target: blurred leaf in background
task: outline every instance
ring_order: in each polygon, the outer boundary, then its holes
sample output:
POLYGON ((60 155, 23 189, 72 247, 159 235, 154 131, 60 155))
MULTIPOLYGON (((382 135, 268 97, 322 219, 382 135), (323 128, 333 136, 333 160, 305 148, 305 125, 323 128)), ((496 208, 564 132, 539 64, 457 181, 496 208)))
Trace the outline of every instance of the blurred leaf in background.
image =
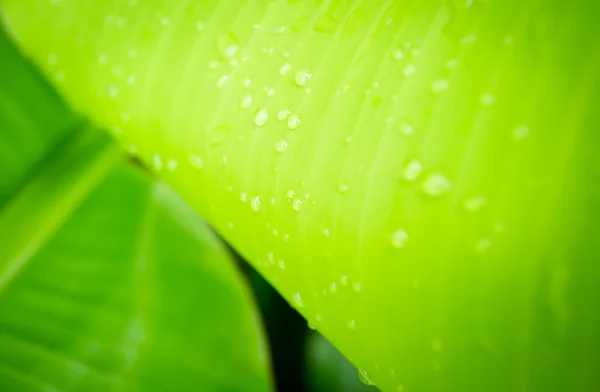
POLYGON ((165 185, 152 179, 138 167, 126 162, 120 151, 107 135, 87 126, 69 111, 45 82, 0 34, 0 284, 0 391, 197 391, 246 391, 265 392, 271 390, 268 353, 254 303, 229 253, 197 215, 165 185))

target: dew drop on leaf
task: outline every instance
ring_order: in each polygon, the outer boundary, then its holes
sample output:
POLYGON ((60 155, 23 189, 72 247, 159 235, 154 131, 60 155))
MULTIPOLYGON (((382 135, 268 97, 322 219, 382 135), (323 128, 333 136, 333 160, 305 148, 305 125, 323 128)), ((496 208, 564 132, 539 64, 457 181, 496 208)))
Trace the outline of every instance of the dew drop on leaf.
POLYGON ((372 386, 376 385, 369 377, 368 373, 364 368, 363 370, 362 368, 358 370, 358 376, 360 381, 364 384, 368 386, 372 386))
POLYGON ((430 196, 435 197, 440 196, 448 192, 452 189, 452 185, 448 179, 443 175, 439 173, 431 173, 427 178, 422 184, 422 188, 423 192, 430 196))
POLYGON ((258 110, 257 110, 254 121, 255 124, 260 127, 263 127, 267 125, 269 118, 268 108, 262 108, 258 110))
POLYGON ((396 248, 400 248, 404 247, 408 239, 408 235, 406 231, 403 229, 397 229, 390 237, 392 245, 396 248))

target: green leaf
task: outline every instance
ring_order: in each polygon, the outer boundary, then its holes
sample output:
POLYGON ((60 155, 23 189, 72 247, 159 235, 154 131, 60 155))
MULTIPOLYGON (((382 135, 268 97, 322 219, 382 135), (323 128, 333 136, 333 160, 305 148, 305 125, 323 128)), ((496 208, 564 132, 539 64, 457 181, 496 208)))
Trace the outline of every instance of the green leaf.
POLYGON ((23 157, 0 160, 0 170, 10 172, 5 178, 8 201, 0 209, 0 391, 228 391, 270 391, 271 387, 263 334, 251 296, 227 250, 194 212, 164 184, 152 179, 131 164, 126 164, 120 151, 107 135, 89 127, 60 128, 71 124, 74 118, 26 63, 0 38, 3 65, 11 65, 0 76, 0 96, 3 100, 0 135, 4 147, 23 152, 23 157))
POLYGON ((5 11, 15 38, 74 106, 113 131, 197 210, 341 351, 384 391, 592 391, 600 389, 600 369, 596 359, 600 346, 600 263, 599 224, 600 208, 600 107, 600 65, 598 7, 593 1, 329 1, 148 1, 142 2, 5 0, 5 11), (56 54, 56 65, 46 60, 56 54))

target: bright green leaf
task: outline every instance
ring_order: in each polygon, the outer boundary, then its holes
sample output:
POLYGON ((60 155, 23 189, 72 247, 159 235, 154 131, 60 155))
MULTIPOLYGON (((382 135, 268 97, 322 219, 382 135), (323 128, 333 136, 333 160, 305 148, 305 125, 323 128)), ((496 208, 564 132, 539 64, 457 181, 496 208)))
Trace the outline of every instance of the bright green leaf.
POLYGON ((384 391, 592 391, 600 389, 600 370, 596 356, 600 349, 600 242, 600 163, 597 152, 600 145, 600 65, 598 7, 593 1, 307 1, 63 1, 4 0, 10 28, 26 52, 41 67, 73 105, 116 134, 205 217, 368 377, 384 391), (47 62, 52 54, 59 59, 54 65, 47 62))
POLYGON ((0 135, 4 147, 23 153, 22 157, 0 160, 9 199, 0 211, 0 390, 5 391, 220 391, 270 391, 271 387, 264 339, 254 304, 228 252, 198 216, 164 184, 153 180, 132 165, 123 163, 122 154, 106 134, 90 128, 60 128, 71 124, 74 118, 16 53, 0 40, 3 65, 10 64, 0 76, 0 96, 3 100, 0 135))

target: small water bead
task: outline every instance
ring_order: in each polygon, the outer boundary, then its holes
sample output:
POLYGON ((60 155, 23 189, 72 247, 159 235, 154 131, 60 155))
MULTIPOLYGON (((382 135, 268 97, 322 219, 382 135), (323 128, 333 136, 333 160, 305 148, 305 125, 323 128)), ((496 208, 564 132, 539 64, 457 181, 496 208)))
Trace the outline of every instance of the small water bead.
POLYGON ((286 233, 286 234, 283 235, 282 238, 284 242, 288 242, 290 238, 290 235, 286 233))
POLYGON ((414 127, 411 122, 405 119, 403 119, 399 121, 399 130, 401 134, 405 136, 409 136, 413 134, 414 132, 414 127))
POLYGON ((316 313, 315 315, 315 319, 317 323, 321 323, 323 319, 322 315, 320 313, 316 313))
POLYGON ((446 69, 451 70, 456 68, 459 64, 459 60, 457 59, 451 59, 447 61, 445 65, 446 69))
POLYGON ((478 253, 484 253, 490 248, 492 244, 491 239, 487 238, 481 238, 483 239, 478 240, 476 244, 475 245, 475 251, 478 253))
POLYGON ((262 127, 266 126, 268 122, 269 118, 269 113, 267 108, 262 108, 258 110, 257 111, 255 117, 254 122, 257 126, 262 127))
POLYGON ((423 192, 432 197, 437 197, 442 195, 448 192, 452 189, 452 185, 450 181, 443 175, 439 173, 431 173, 427 178, 422 184, 422 188, 423 192))
POLYGON ((201 169, 203 166, 203 159, 199 156, 194 154, 190 154, 189 157, 189 161, 191 166, 197 169, 201 169))
POLYGON ((519 140, 521 140, 529 136, 530 132, 530 128, 528 126, 524 125, 519 125, 513 130, 512 134, 514 139, 519 140))
POLYGON ((251 209, 255 212, 260 212, 261 208, 261 203, 260 198, 259 196, 255 196, 251 201, 250 203, 251 209))
POLYGON ((251 95, 249 94, 247 94, 241 99, 240 104, 240 108, 243 109, 247 109, 251 107, 253 100, 251 95))
POLYGON ((355 330, 356 328, 356 322, 353 318, 352 320, 349 320, 347 324, 349 329, 351 330, 355 330))
POLYGON ((348 192, 349 188, 346 182, 343 182, 339 184, 338 188, 338 192, 341 194, 346 194, 348 192))
POLYGON ((363 370, 362 368, 358 370, 358 376, 360 381, 365 385, 369 386, 373 386, 377 385, 369 378, 368 372, 364 369, 363 370))
POLYGON ((285 75, 290 71, 292 67, 291 64, 287 63, 283 64, 285 65, 282 65, 279 71, 280 75, 285 75))
POLYGON ((196 29, 199 31, 203 31, 205 28, 205 23, 201 21, 198 21, 196 24, 196 29))
POLYGON ((152 160, 154 168, 160 170, 163 166, 163 162, 161 156, 158 154, 154 154, 152 160))
POLYGON ((263 89, 268 97, 273 96, 276 92, 277 91, 273 88, 265 86, 263 89))
POLYGON ((486 198, 481 196, 476 196, 478 197, 473 197, 468 199, 464 201, 463 206, 466 211, 474 213, 477 212, 488 203, 486 198))
POLYGON ((353 286, 353 290, 358 293, 361 292, 361 283, 359 282, 355 282, 353 286))
POLYGON ((48 57, 48 64, 52 66, 56 65, 58 62, 58 55, 55 53, 50 53, 48 57))
POLYGON ((433 94, 440 94, 446 91, 450 86, 450 82, 445 79, 439 79, 434 81, 431 85, 430 89, 433 94))
POLYGON ((246 192, 241 192, 240 195, 240 200, 242 203, 246 203, 248 199, 248 196, 246 192))
POLYGON ((344 286, 346 286, 348 282, 348 278, 349 279, 348 275, 342 275, 340 279, 340 283, 344 286))
POLYGON ((113 99, 117 97, 119 93, 119 91, 118 87, 114 86, 109 86, 108 90, 108 94, 109 98, 113 99))
POLYGON ((281 154, 285 152, 288 147, 288 144, 286 140, 282 139, 282 140, 277 141, 275 147, 276 152, 280 153, 281 154))
POLYGON ((298 292, 297 292, 293 294, 293 299, 294 303, 298 308, 302 308, 304 307, 304 303, 300 293, 298 292))
POLYGON ((286 193, 286 197, 289 199, 294 199, 296 195, 295 191, 293 189, 289 189, 286 193))
POLYGON ((406 231, 404 229, 400 228, 395 231, 390 237, 391 241, 393 247, 398 248, 398 249, 403 248, 408 240, 408 235, 406 231))
POLYGON ((290 130, 294 130, 298 129, 302 122, 301 118, 299 114, 291 114, 288 119, 288 127, 290 130))
POLYGON ((329 237, 330 235, 330 230, 327 228, 323 228, 321 231, 322 235, 325 237, 329 237))
POLYGON ((294 211, 299 212, 301 210, 303 202, 299 199, 295 199, 293 203, 292 207, 294 211))
POLYGON ((472 44, 476 42, 477 41, 477 37, 475 34, 471 34, 466 36, 461 39, 461 44, 472 44))
POLYGON ((230 59, 238 52, 239 46, 236 36, 232 32, 227 34, 223 35, 218 39, 217 44, 220 55, 226 59, 230 59))
POLYGON ((278 267, 282 270, 286 269, 285 268, 285 262, 283 260, 279 260, 278 263, 278 267))
POLYGON ((495 104, 496 99, 494 95, 490 93, 485 93, 481 95, 479 100, 480 104, 484 107, 490 107, 495 104))
POLYGON ((392 58, 397 62, 401 61, 404 57, 404 53, 401 48, 396 48, 392 50, 392 58))
POLYGON ((337 291, 337 283, 335 282, 331 282, 330 285, 330 290, 332 293, 336 293, 337 291))
POLYGON ((416 73, 416 67, 410 63, 403 68, 403 75, 407 77, 412 75, 416 73))
POLYGON ((402 178, 407 181, 412 182, 418 179, 421 174, 423 170, 423 166, 422 165, 419 161, 415 160, 410 160, 406 165, 404 169, 403 176, 402 178))
POLYGON ((178 165, 178 161, 174 159, 169 159, 167 162, 167 167, 169 171, 174 171, 177 169, 178 165))
POLYGON ((108 56, 105 54, 100 54, 98 58, 98 62, 100 65, 104 65, 107 64, 108 60, 108 56))
POLYGON ((287 109, 281 109, 277 114, 277 119, 280 121, 284 121, 288 119, 291 114, 291 111, 287 109))
POLYGON ((300 87, 305 87, 310 79, 312 78, 312 73, 307 69, 302 69, 298 71, 297 71, 295 75, 295 80, 296 84, 300 87))
POLYGON ((248 78, 246 78, 243 83, 244 87, 250 87, 252 83, 252 80, 248 78))

